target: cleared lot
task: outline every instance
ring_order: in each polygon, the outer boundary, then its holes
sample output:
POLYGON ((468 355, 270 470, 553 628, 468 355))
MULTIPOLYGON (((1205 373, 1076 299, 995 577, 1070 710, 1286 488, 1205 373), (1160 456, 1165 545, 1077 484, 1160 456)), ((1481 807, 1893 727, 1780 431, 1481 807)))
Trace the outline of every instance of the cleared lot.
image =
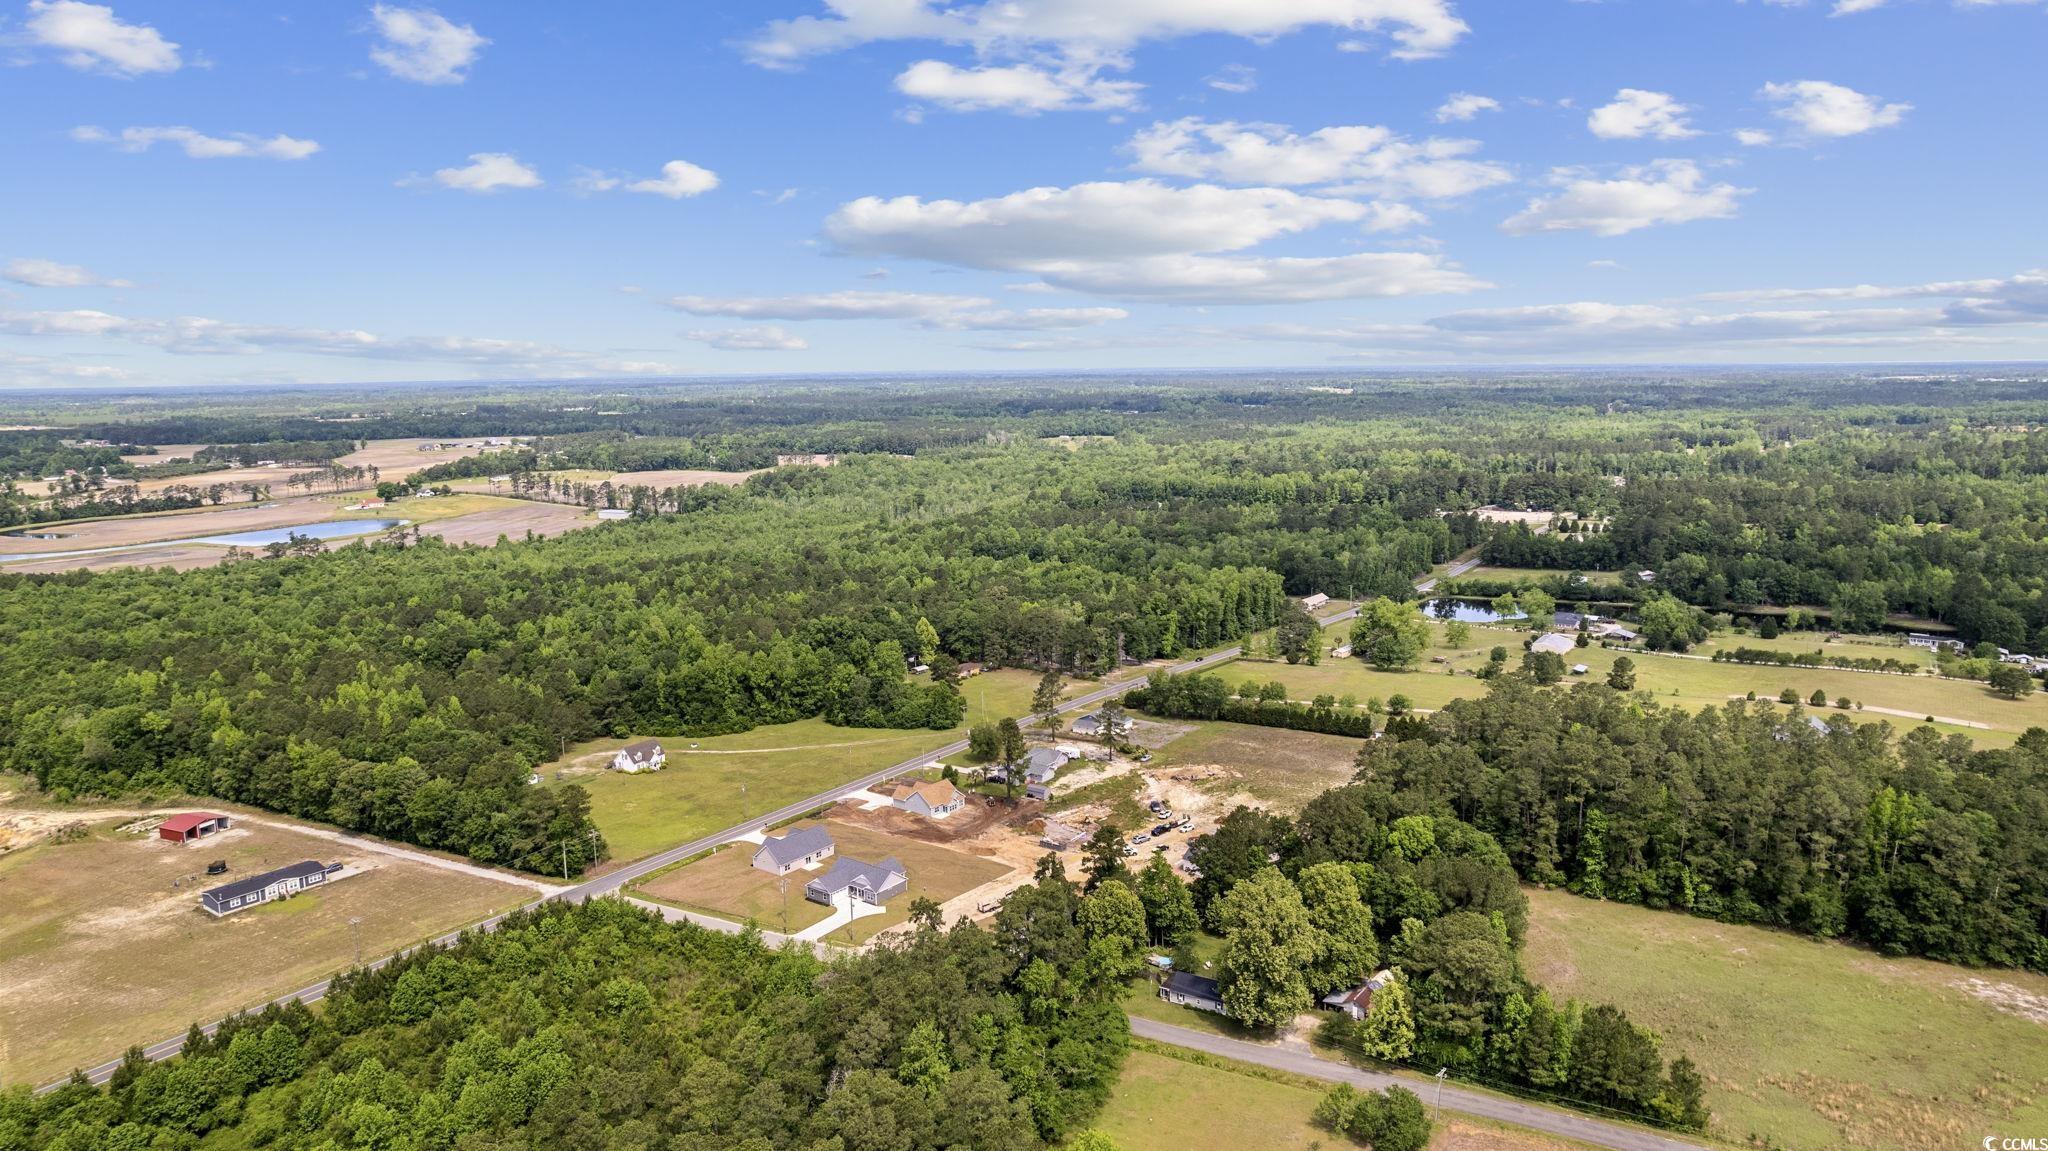
POLYGON ((278 828, 245 825, 184 848, 155 838, 156 818, 46 810, 4 812, 42 836, 68 823, 81 826, 69 843, 60 834, 0 857, 0 1084, 39 1083, 112 1057, 130 1045, 173 1035, 195 1020, 210 1020, 291 991, 351 965, 358 953, 369 959, 531 900, 532 888, 463 874, 278 828), (326 888, 217 919, 198 909, 198 892, 210 886, 306 859, 345 863, 350 872, 326 888), (229 861, 228 874, 210 879, 202 873, 213 858, 229 861))

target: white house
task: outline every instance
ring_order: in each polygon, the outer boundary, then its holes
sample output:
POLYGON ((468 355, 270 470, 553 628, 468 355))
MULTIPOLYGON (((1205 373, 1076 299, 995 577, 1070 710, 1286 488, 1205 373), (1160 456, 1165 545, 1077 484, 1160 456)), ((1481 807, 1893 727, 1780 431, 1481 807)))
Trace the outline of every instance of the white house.
POLYGON ((959 810, 965 803, 965 796, 948 780, 926 783, 906 783, 898 786, 891 796, 896 809, 932 818, 943 818, 959 810))
POLYGON ((660 770, 665 764, 665 752, 657 740, 647 739, 628 744, 617 751, 611 761, 611 769, 627 773, 635 773, 660 770))
POLYGON ((1369 1012, 1371 999, 1374 993, 1391 983, 1395 977, 1390 970, 1382 969, 1357 987, 1333 993, 1322 998, 1321 1005, 1329 1009, 1341 1012, 1355 1020, 1363 1021, 1369 1012))
POLYGON ((1322 593, 1315 593, 1303 598, 1300 602, 1303 609, 1312 611, 1325 605, 1329 602, 1329 597, 1322 593))

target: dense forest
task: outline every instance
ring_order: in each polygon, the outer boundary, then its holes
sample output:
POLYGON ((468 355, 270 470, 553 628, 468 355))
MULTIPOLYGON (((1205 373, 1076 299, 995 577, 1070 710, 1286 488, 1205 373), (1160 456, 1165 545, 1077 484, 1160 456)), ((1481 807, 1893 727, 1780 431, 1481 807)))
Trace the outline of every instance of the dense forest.
POLYGON ((990 932, 967 924, 941 931, 928 904, 910 941, 824 964, 802 950, 769 951, 756 939, 666 923, 619 900, 544 905, 490 933, 339 978, 319 1010, 274 1008, 230 1022, 211 1038, 196 1035, 176 1061, 150 1065, 136 1051, 104 1091, 78 1082, 41 1097, 22 1087, 0 1095, 0 1148, 321 1148, 748 1151, 1033 1151, 1081 1130, 1106 1099, 1123 1063, 1129 1028, 1115 998, 1142 958, 1144 918, 1129 894, 1084 896, 1054 870, 1012 898, 990 932))

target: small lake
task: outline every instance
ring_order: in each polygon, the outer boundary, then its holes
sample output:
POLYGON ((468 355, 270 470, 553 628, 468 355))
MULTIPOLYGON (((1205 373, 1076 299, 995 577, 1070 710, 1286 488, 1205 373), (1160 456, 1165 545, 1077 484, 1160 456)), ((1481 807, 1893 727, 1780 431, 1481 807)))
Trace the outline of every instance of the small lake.
POLYGON ((0 564, 64 558, 195 544, 231 547, 259 548, 272 543, 288 542, 293 536, 317 540, 349 538, 386 531, 404 525, 407 521, 396 519, 347 519, 323 521, 241 532, 78 550, 0 555, 0 564))
POLYGON ((1422 612, 1429 618, 1439 620, 1455 620, 1467 623, 1482 624, 1493 624, 1508 620, 1527 620, 1526 614, 1519 612, 1505 616, 1493 610, 1487 601, 1472 601, 1456 599, 1430 599, 1421 605, 1422 612))

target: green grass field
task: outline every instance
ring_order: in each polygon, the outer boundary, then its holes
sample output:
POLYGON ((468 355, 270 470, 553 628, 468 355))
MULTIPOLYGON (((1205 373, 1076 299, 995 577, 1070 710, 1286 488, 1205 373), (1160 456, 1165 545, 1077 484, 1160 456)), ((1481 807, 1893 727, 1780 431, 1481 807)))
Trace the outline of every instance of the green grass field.
MULTIPOLYGON (((803 885, 823 872, 794 872, 787 877, 787 892, 778 889, 778 878, 752 867, 753 844, 739 844, 640 884, 639 892, 664 902, 744 922, 753 921, 765 929, 789 934, 822 921, 830 910, 803 898, 803 885)), ((920 896, 942 902, 1010 873, 1006 864, 920 841, 837 820, 824 821, 840 854, 875 863, 892 855, 902 860, 909 875, 909 889, 891 901, 886 914, 862 918, 830 935, 831 942, 860 943, 887 928, 906 921, 910 904, 920 896)))
MULTIPOLYGON (((1638 687, 1665 703, 1687 707, 1716 706, 1753 690, 1763 700, 1775 700, 1782 688, 1792 687, 1804 701, 1818 687, 1832 700, 1844 695, 1866 706, 1861 710, 1826 712, 1861 722, 1887 722, 1900 731, 1920 725, 1928 715, 1967 723, 1937 722, 1943 733, 1961 733, 1986 746, 2007 746, 2029 726, 2048 726, 2048 692, 2018 701, 2000 699, 1982 684, 1924 676, 1876 675, 1836 669, 1771 667, 1722 663, 1650 653, 1626 653, 1589 645, 1566 657, 1567 664, 1586 663, 1589 673, 1566 681, 1603 680, 1618 655, 1629 654, 1638 667, 1638 687)), ((1310 699, 1319 694, 1352 695, 1361 703, 1403 693, 1417 708, 1436 709, 1453 699, 1483 695, 1485 682, 1466 674, 1482 665, 1495 644, 1509 648, 1511 667, 1518 666, 1527 631, 1474 625, 1466 647, 1454 650, 1441 646, 1442 627, 1432 624, 1438 639, 1418 666, 1402 672, 1380 672, 1359 659, 1326 657, 1315 667, 1260 660, 1239 660, 1217 670, 1227 683, 1280 681, 1293 699, 1310 699), (1447 664, 1428 662, 1435 656, 1447 657, 1447 664)), ((1798 652, 1824 645, 1813 633, 1771 641, 1725 636, 1714 642, 1723 647, 1760 646, 1798 652)), ((1865 657, 1913 658, 1914 648, 1849 641, 1824 646, 1829 652, 1865 657)), ((1714 645, 1701 645, 1693 654, 1712 655, 1714 645)))
MULTIPOLYGON (((1570 574, 1567 570, 1500 567, 1481 565, 1470 570, 1460 577, 1479 580, 1517 581, 1537 585, 1566 577, 1570 574)), ((1620 581, 1620 573, 1610 572, 1582 571, 1582 575, 1588 584, 1596 588, 1617 586, 1620 581)))
MULTIPOLYGON (((540 769, 544 780, 578 781, 590 792, 594 818, 610 844, 612 859, 629 861, 718 830, 962 738, 966 726, 947 731, 843 728, 813 719, 705 739, 663 738, 668 767, 659 772, 631 776, 601 769, 602 762, 628 739, 603 739, 572 746, 564 758, 540 769)), ((1024 713, 1037 680, 1031 673, 1006 669, 971 678, 961 688, 969 706, 968 722, 1024 713)))
POLYGON ((1891 960, 1845 945, 1531 889, 1532 914, 1525 959, 1529 977, 1559 993, 1616 1004, 1661 1035, 1666 1055, 1689 1054, 1708 1077, 1714 1136, 1739 1144, 1758 1134, 1791 1151, 1845 1148, 1910 1151, 1973 1147, 1986 1134, 2048 1131, 2048 977, 1998 970, 1975 971, 1919 960, 1891 960), (2000 1010, 1972 987, 2031 1010, 2035 1019, 2000 1010))
MULTIPOLYGON (((1123 1151, 1275 1151, 1347 1148, 1355 1144, 1311 1125, 1313 1109, 1331 1085, 1320 1081, 1137 1040, 1107 1106, 1092 1126, 1110 1136, 1123 1151)), ((1566 1151, 1582 1144, 1437 1112, 1430 1151, 1566 1151)))

